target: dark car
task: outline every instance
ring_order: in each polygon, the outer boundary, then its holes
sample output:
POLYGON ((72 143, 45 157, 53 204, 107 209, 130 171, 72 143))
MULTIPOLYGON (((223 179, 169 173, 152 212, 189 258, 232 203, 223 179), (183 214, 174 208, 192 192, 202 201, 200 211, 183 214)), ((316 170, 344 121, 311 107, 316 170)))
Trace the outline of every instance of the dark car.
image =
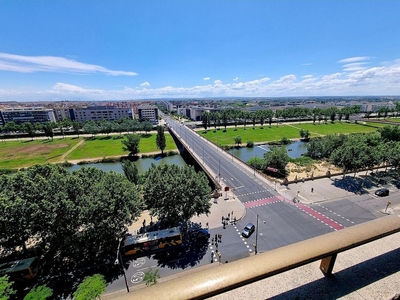
POLYGON ((242 236, 247 238, 250 237, 253 232, 254 232, 255 228, 254 224, 250 223, 248 223, 245 228, 244 228, 242 232, 242 236))
POLYGON ((192 231, 190 234, 190 238, 193 240, 208 240, 210 237, 210 233, 205 229, 200 229, 198 230, 192 231))
POLYGON ((379 189, 375 191, 375 195, 380 196, 388 196, 389 194, 389 190, 385 188, 381 188, 383 189, 379 189))

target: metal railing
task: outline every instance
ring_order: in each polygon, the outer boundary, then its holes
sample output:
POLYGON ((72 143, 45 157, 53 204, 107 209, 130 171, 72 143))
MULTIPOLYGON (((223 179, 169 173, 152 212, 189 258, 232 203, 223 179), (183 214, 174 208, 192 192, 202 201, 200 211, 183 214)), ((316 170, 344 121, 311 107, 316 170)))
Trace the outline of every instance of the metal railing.
POLYGON ((143 289, 137 290, 131 295, 120 295, 118 299, 161 299, 166 300, 171 299, 175 300, 182 299, 202 299, 228 291, 268 277, 293 269, 318 260, 322 260, 320 270, 329 275, 333 268, 335 260, 337 254, 392 234, 400 232, 400 215, 391 215, 374 220, 293 244, 226 264, 193 273, 143 289))

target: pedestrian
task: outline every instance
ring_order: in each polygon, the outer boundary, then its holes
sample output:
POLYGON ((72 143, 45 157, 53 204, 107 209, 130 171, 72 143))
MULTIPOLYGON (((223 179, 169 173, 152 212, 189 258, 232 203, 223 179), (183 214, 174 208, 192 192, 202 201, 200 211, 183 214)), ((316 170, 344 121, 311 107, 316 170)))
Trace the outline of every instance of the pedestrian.
POLYGON ((314 190, 312 186, 311 191, 312 194, 314 190))
POLYGON ((222 234, 220 234, 218 235, 219 241, 220 244, 222 241, 222 234))
POLYGON ((206 224, 207 230, 209 227, 209 223, 207 221, 206 224))
POLYGON ((215 246, 217 250, 218 248, 218 243, 216 241, 215 246))

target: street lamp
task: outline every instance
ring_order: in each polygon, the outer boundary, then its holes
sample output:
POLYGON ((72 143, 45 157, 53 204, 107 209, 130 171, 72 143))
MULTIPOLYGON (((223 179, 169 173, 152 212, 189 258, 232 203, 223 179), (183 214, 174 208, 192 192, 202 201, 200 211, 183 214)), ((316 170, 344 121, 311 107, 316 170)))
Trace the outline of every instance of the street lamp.
POLYGON ((121 254, 120 249, 121 241, 124 239, 121 237, 120 236, 116 256, 116 259, 114 264, 116 265, 120 264, 124 277, 126 286, 127 292, 130 292, 125 272, 123 265, 122 257, 121 254))

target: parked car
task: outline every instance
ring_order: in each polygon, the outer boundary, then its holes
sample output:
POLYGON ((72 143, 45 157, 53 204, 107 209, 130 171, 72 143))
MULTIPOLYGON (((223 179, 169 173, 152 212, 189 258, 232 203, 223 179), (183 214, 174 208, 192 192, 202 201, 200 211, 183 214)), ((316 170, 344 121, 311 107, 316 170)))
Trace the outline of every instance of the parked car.
POLYGON ((254 224, 250 223, 248 223, 245 227, 242 232, 242 236, 247 238, 251 236, 251 234, 255 231, 255 227, 254 224))
POLYGON ((389 190, 385 188, 380 188, 382 189, 379 189, 375 191, 375 195, 380 196, 388 196, 389 194, 389 190))

